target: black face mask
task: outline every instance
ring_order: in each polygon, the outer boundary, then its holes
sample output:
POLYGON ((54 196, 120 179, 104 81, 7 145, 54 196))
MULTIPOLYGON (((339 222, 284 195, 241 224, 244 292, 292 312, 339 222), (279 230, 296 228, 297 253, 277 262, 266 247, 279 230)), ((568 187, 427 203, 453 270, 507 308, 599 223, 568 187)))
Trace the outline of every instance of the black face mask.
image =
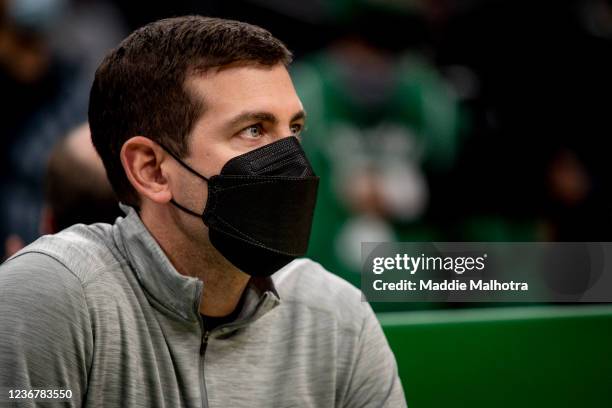
POLYGON ((172 204, 189 214, 200 217, 209 228, 209 237, 213 246, 236 267, 251 276, 269 276, 296 258, 305 254, 307 249, 316 199, 319 178, 314 173, 296 137, 287 137, 233 158, 226 163, 219 174, 208 178, 198 173, 164 147, 167 152, 184 167, 198 177, 208 182, 208 199, 204 211, 201 215, 171 200, 172 204))

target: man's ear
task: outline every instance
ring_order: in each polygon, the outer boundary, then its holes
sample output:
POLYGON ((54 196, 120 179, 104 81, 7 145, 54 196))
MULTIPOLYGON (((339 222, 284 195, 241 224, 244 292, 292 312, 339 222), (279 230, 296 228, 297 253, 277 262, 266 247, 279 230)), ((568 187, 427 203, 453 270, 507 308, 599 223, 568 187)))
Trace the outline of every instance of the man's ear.
POLYGON ((134 188, 141 196, 149 199, 154 202, 161 204, 169 202, 172 197, 167 178, 162 167, 163 160, 167 157, 162 148, 150 139, 142 136, 134 136, 126 141, 123 145, 120 154, 120 158, 127 177, 134 188))

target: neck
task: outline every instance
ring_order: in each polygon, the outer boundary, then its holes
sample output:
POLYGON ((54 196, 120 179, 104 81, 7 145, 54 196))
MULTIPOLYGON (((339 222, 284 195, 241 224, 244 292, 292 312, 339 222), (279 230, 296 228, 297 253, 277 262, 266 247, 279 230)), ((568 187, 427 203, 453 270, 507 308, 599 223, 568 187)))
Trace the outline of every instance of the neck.
POLYGON ((194 228, 193 232, 186 228, 178 228, 177 219, 173 217, 166 211, 146 211, 142 209, 141 218, 144 224, 160 246, 177 271, 182 275, 199 278, 203 283, 203 289, 199 312, 207 316, 214 317, 226 316, 234 311, 250 278, 247 274, 239 270, 223 257, 212 245, 208 239, 207 228, 201 220, 194 219, 195 223, 190 223, 194 228))

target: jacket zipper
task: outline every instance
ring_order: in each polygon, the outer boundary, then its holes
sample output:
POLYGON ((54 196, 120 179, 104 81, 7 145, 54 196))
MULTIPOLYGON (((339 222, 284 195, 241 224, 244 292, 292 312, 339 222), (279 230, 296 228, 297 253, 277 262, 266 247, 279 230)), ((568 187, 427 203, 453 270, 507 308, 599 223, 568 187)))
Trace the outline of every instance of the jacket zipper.
MULTIPOLYGON (((200 314, 199 321, 202 333, 200 349, 200 384, 202 408, 208 408, 208 397, 205 379, 205 362, 204 362, 210 331, 205 328, 204 321, 200 314)), ((245 325, 245 322, 230 322, 232 323, 227 323, 213 329, 213 331, 218 331, 218 333, 222 333, 230 328, 236 329, 245 325)), ((265 293, 257 306, 257 308, 261 307, 264 303, 268 301, 269 297, 268 293, 265 293)))
POLYGON ((202 408, 208 408, 208 399, 206 387, 205 376, 205 354, 208 342, 210 332, 204 328, 203 320, 200 317, 200 321, 202 329, 202 339, 200 347, 200 384, 202 404, 202 408))

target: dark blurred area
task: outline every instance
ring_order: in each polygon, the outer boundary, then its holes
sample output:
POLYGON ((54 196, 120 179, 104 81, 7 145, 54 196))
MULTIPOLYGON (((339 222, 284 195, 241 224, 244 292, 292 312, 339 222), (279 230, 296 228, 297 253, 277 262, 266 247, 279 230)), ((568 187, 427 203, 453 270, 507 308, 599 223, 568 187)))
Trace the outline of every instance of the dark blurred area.
MULTIPOLYGON (((29 243, 45 231, 41 229, 44 204, 44 184, 48 159, 54 146, 74 128, 86 121, 88 96, 95 69, 104 53, 121 39, 127 31, 121 15, 111 3, 94 0, 0 0, 0 88, 3 101, 0 125, 1 154, 0 195, 0 236, 4 243, 9 236, 13 242, 29 243)), ((100 184, 92 184, 93 189, 100 184)))
POLYGON ((131 30, 159 18, 188 14, 200 14, 238 19, 263 26, 285 42, 296 55, 291 74, 309 117, 303 144, 322 180, 309 255, 331 270, 359 286, 360 242, 368 241, 610 241, 612 237, 612 188, 607 166, 612 126, 608 111, 612 90, 612 0, 541 1, 477 0, 318 0, 300 3, 277 0, 130 2, 95 0, 0 0, 0 87, 4 101, 0 131, 3 165, 0 200, 0 230, 4 239, 13 233, 27 243, 38 236, 46 165, 52 146, 85 118, 87 95, 95 67, 105 52, 131 30))

